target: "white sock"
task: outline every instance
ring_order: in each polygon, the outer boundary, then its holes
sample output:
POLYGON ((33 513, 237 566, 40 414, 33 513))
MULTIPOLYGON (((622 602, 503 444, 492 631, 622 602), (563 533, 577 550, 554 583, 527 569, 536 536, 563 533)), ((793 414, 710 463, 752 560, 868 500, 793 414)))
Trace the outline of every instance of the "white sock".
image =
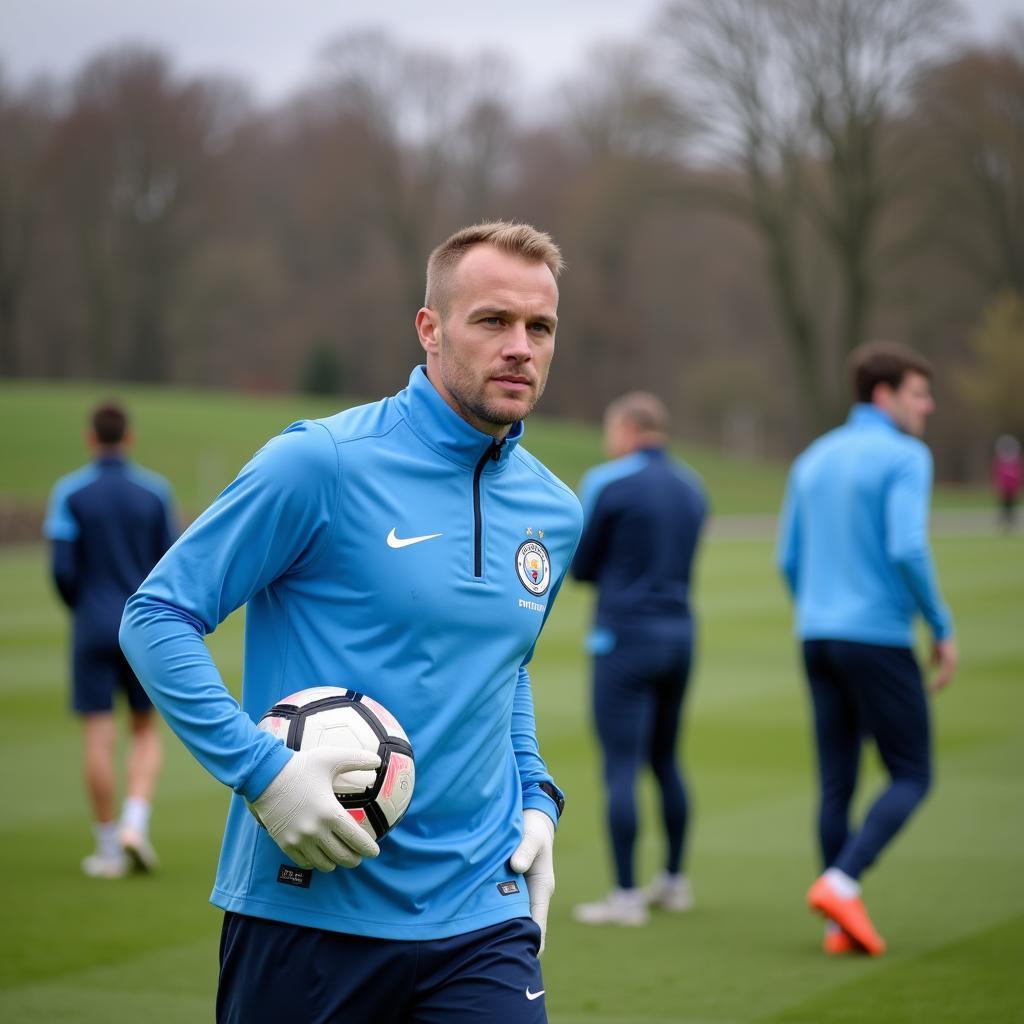
POLYGON ((633 887, 631 888, 615 888, 612 893, 613 900, 624 903, 642 905, 647 905, 643 893, 639 888, 633 887))
POLYGON ((114 859, 121 856, 121 849, 118 838, 118 826, 116 822, 107 822, 105 823, 95 823, 93 827, 98 855, 106 859, 114 859))
POLYGON ((834 868, 830 868, 825 871, 824 875, 841 899, 849 899, 857 897, 861 890, 859 883, 841 870, 834 868))
POLYGON ((147 801, 138 797, 127 797, 123 806, 121 818, 121 826, 132 829, 143 835, 147 834, 151 808, 147 801))

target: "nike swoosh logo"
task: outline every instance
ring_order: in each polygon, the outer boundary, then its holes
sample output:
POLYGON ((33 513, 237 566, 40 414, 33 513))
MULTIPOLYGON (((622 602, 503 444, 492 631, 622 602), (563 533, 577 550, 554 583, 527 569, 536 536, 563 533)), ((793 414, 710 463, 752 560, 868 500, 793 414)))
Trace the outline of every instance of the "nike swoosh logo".
POLYGON ((535 993, 531 992, 528 986, 525 993, 527 999, 531 1001, 535 1000, 539 998, 545 994, 545 990, 541 990, 535 993))
POLYGON ((405 538, 398 538, 395 532, 395 528, 392 528, 387 536, 386 541, 389 547, 394 549, 398 549, 419 543, 442 536, 442 533, 435 533, 427 535, 405 538))

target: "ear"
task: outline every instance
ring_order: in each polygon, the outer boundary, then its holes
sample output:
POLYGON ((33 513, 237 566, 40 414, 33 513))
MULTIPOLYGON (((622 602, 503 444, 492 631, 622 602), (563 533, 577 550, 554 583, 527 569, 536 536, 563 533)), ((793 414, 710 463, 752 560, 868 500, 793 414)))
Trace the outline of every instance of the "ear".
POLYGON ((439 350, 441 329, 441 319, 438 312, 427 307, 422 307, 417 313, 415 323, 420 344, 428 356, 436 356, 439 350))
POLYGON ((886 411, 891 407, 894 391, 891 385, 886 382, 882 381, 876 384, 872 390, 872 394, 871 399, 873 404, 886 411))

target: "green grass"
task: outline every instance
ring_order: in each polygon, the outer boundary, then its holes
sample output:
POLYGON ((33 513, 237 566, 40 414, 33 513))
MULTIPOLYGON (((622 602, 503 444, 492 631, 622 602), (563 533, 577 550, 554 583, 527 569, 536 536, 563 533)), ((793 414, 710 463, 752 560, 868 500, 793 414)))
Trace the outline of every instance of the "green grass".
MULTIPOLYGON (((184 513, 193 517, 222 489, 263 442, 297 419, 329 415, 347 403, 323 397, 250 395, 215 391, 181 391, 135 385, 113 388, 109 384, 0 381, 0 435, 10 440, 0 448, 0 496, 40 508, 56 478, 88 460, 82 441, 88 414, 96 402, 115 393, 127 404, 136 427, 137 441, 133 456, 170 479, 184 513)), ((781 500, 786 468, 783 463, 758 461, 724 454, 698 445, 679 443, 674 449, 704 477, 717 514, 775 513, 781 500)), ((529 420, 526 445, 566 482, 574 488, 585 470, 603 458, 598 428, 535 416, 529 420)), ((976 488, 941 488, 936 498, 939 505, 988 505, 987 491, 976 488)))
MULTIPOLYGON (((542 747, 570 799, 557 842, 558 882, 543 966, 552 1024, 676 1022, 1005 1022, 1024 1019, 1024 784, 1024 538, 958 537, 939 539, 936 553, 946 592, 957 616, 964 661, 958 680, 934 702, 939 777, 931 798, 866 882, 867 899, 891 950, 885 958, 829 960, 820 953, 821 926, 803 910, 803 894, 815 872, 812 771, 807 707, 789 633, 789 616, 765 541, 713 540, 702 554, 698 598, 703 624, 683 754, 692 782, 695 808, 690 863, 698 904, 689 916, 657 916, 644 930, 587 929, 571 921, 572 904, 601 894, 609 885, 595 747, 589 727, 587 665, 579 646, 589 611, 589 594, 567 586, 546 631, 533 671, 542 747)), ((219 913, 207 904, 228 796, 171 739, 153 829, 165 865, 159 876, 106 884, 81 878, 77 864, 90 847, 89 824, 79 780, 77 725, 65 708, 66 624, 45 580, 44 549, 30 546, 0 550, 0 699, 5 710, 0 775, 9 783, 0 828, 0 875, 5 881, 0 937, 0 1020, 7 1022, 190 1022, 212 1018, 219 913)), ((240 616, 234 616, 210 641, 226 677, 237 680, 241 666, 240 616)), ((639 854, 645 876, 657 867, 660 843, 648 827, 639 854)), ((644 784, 645 820, 652 822, 652 791, 644 784)), ((882 781, 872 763, 864 795, 882 781)))

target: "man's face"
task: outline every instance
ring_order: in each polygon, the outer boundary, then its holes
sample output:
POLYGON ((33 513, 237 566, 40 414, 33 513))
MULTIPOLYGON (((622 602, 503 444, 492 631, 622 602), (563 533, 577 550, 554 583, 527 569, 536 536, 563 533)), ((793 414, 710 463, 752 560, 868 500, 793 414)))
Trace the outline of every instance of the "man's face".
POLYGON ((933 412, 935 405, 928 378, 914 371, 908 371, 899 386, 895 390, 883 384, 876 387, 876 403, 887 412, 902 431, 917 437, 923 436, 927 418, 933 412))
POLYGON ((417 330, 427 357, 427 375, 447 403, 478 431, 503 438, 512 424, 527 417, 543 393, 554 348, 558 292, 554 277, 545 263, 530 261, 483 244, 470 248, 453 271, 444 318, 439 311, 424 307, 417 315, 417 330))

